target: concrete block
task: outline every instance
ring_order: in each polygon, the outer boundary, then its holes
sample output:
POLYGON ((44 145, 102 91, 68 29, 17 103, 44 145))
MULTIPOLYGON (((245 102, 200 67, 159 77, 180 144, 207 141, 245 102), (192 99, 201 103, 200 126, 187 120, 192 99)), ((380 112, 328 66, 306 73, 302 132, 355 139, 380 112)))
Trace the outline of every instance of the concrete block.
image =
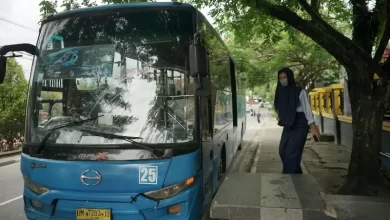
POLYGON ((334 136, 333 134, 329 134, 323 133, 325 134, 321 134, 320 137, 320 142, 334 142, 335 140, 334 136))
POLYGON ((248 208, 236 207, 232 207, 230 208, 229 209, 230 219, 233 220, 259 220, 260 218, 260 208, 248 208))
POLYGON ((277 208, 273 208, 263 207, 265 208, 261 208, 261 220, 302 220, 302 210, 300 209, 295 209, 277 208))
POLYGON ((301 205, 290 176, 281 174, 262 174, 261 183, 261 207, 278 208, 290 208, 292 209, 297 208, 301 208, 301 205))
POLYGON ((302 209, 315 210, 320 210, 324 208, 325 204, 323 200, 319 195, 322 190, 321 186, 319 184, 313 176, 309 175, 291 175, 291 179, 295 188, 295 190, 298 196, 302 209))
POLYGON ((245 173, 232 173, 226 177, 214 199, 214 201, 217 205, 228 205, 231 207, 237 206, 260 207, 261 203, 261 174, 245 173), (234 193, 232 193, 232 189, 240 189, 238 190, 234 190, 234 193))
POLYGON ((336 220, 336 218, 334 218, 325 214, 323 211, 311 210, 303 210, 302 213, 302 220, 336 220))

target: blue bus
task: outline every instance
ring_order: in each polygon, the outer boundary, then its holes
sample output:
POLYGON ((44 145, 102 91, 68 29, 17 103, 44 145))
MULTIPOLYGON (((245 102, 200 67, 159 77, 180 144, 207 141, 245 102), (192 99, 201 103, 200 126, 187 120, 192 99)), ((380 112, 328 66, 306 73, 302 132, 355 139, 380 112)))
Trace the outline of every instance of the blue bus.
POLYGON ((241 79, 235 61, 221 38, 201 13, 191 5, 179 3, 139 3, 135 4, 117 4, 72 10, 49 17, 42 24, 37 45, 23 44, 3 46, 0 50, 0 82, 5 77, 7 53, 11 51, 24 51, 34 55, 26 111, 25 141, 22 149, 21 170, 24 180, 24 209, 28 219, 124 220, 131 219, 201 219, 207 212, 223 176, 241 145, 246 125, 246 103, 241 79), (60 65, 56 68, 51 68, 57 63, 69 62, 73 65, 60 65), (48 118, 40 117, 44 112, 48 118))

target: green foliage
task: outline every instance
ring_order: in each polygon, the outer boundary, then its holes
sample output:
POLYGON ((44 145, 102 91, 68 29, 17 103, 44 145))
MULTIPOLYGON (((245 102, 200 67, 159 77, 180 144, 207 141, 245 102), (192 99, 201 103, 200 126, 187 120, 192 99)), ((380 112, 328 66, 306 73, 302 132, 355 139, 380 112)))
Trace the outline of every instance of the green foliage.
MULTIPOLYGON (((288 0, 284 1, 276 0, 242 0, 238 1, 212 0, 188 0, 187 2, 195 5, 200 8, 205 7, 211 7, 211 14, 219 28, 225 31, 233 31, 237 42, 243 42, 259 37, 265 40, 267 44, 276 42, 282 39, 280 35, 281 32, 291 33, 296 31, 288 24, 276 19, 268 14, 269 6, 273 5, 286 7, 300 15, 303 19, 308 19, 309 15, 304 11, 298 2, 298 0, 288 0)), ((337 24, 341 21, 346 21, 350 24, 352 23, 350 6, 338 0, 313 0, 312 2, 316 4, 315 9, 324 18, 331 24, 337 24)))
MULTIPOLYGON (((310 90, 314 85, 315 80, 320 81, 326 84, 331 84, 338 81, 338 76, 339 66, 336 60, 320 47, 311 40, 303 35, 296 32, 294 36, 290 33, 282 32, 280 35, 281 39, 277 42, 273 44, 266 44, 264 39, 255 39, 246 43, 234 44, 228 45, 239 64, 240 70, 244 72, 245 80, 247 87, 251 89, 265 85, 265 88, 269 88, 270 83, 275 83, 277 79, 276 74, 279 69, 284 66, 290 66, 295 71, 297 83, 302 87, 310 90), (291 44, 291 36, 295 38, 295 43, 291 44)), ((258 95, 265 96, 264 92, 258 95)))
POLYGON ((276 84, 276 80, 274 80, 266 84, 259 86, 255 87, 254 89, 254 93, 261 96, 264 100, 269 102, 273 103, 276 88, 277 82, 276 84))
POLYGON ((5 123, 20 123, 24 124, 25 112, 25 105, 26 101, 28 84, 23 72, 22 66, 17 63, 14 59, 10 58, 7 61, 7 65, 6 76, 3 84, 0 84, 0 122, 5 123))
POLYGON ((41 21, 45 19, 51 15, 56 14, 57 12, 56 8, 57 6, 57 1, 44 0, 42 1, 41 1, 39 5, 40 7, 40 11, 41 21))

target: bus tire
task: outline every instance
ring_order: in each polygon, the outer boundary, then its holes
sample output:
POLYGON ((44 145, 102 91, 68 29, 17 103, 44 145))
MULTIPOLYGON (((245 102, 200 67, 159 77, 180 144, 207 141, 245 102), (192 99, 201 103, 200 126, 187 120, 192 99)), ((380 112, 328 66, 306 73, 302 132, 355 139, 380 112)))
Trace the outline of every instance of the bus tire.
POLYGON ((221 151, 220 160, 218 170, 218 179, 219 181, 222 180, 223 176, 224 173, 225 175, 226 169, 226 151, 225 144, 224 144, 221 151))

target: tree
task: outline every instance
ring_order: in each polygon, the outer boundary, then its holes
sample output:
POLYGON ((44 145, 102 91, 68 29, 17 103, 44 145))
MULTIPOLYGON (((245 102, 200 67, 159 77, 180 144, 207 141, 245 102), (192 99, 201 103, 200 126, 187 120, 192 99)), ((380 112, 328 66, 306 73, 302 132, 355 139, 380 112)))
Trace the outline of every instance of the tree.
POLYGON ((351 98, 353 135, 353 145, 346 183, 342 190, 343 193, 368 194, 375 194, 378 184, 383 182, 383 178, 380 172, 380 162, 378 158, 381 147, 381 134, 384 111, 389 107, 390 99, 390 58, 383 64, 379 63, 390 38, 390 3, 386 0, 375 0, 372 8, 366 0, 350 0, 348 4, 340 0, 313 0, 309 3, 305 0, 288 0, 284 1, 268 0, 246 0, 234 1, 212 0, 194 0, 199 6, 205 6, 214 7, 213 14, 220 27, 226 29, 231 29, 242 39, 251 39, 262 31, 270 43, 279 40, 278 34, 284 31, 289 31, 292 27, 310 38, 335 58, 347 71, 349 82, 348 90, 351 98), (350 38, 339 32, 340 28, 334 25, 338 21, 348 21, 352 28, 352 33, 350 38), (282 21, 286 25, 279 27, 273 25, 278 21, 282 21), (373 79, 375 72, 380 78, 376 84, 373 79))
MULTIPOLYGON (((349 80, 349 92, 351 99, 353 125, 353 144, 351 158, 348 173, 348 179, 345 185, 344 193, 373 194, 378 183, 384 181, 380 172, 380 163, 378 157, 381 146, 381 132, 384 112, 390 105, 390 58, 383 64, 379 63, 390 38, 390 3, 386 0, 375 0, 374 7, 369 7, 367 0, 350 0, 349 5, 341 0, 311 0, 310 4, 305 0, 242 0, 236 1, 214 0, 191 0, 199 6, 205 5, 215 8, 211 11, 221 29, 231 28, 240 39, 250 39, 260 33, 264 33, 270 43, 280 40, 279 34, 283 31, 291 32, 291 27, 301 32, 310 38, 329 53, 342 65, 346 68, 349 80), (334 26, 335 21, 347 20, 352 26, 352 39, 339 32, 338 27, 334 26), (378 83, 374 83, 373 77, 375 73, 380 77, 378 83), (274 24, 279 21, 285 22, 281 27, 274 24)), ((45 15, 49 14, 51 9, 47 7, 40 10, 45 15)), ((104 3, 129 2, 108 0, 104 3)))
POLYGON ((232 43, 228 45, 240 64, 240 68, 246 68, 247 85, 251 88, 257 86, 276 82, 276 71, 284 66, 291 66, 295 71, 297 84, 303 88, 312 89, 316 80, 323 82, 330 85, 338 80, 338 72, 340 68, 336 60, 323 49, 316 44, 310 39, 304 36, 300 32, 290 33, 282 32, 280 40, 273 44, 266 44, 264 38, 255 38, 251 41, 242 43, 232 43))
POLYGON ((6 76, 3 84, 0 84, 0 121, 2 122, 0 134, 8 133, 12 130, 13 125, 23 125, 25 116, 25 105, 27 96, 27 92, 28 84, 26 79, 25 79, 23 70, 21 65, 20 65, 12 58, 7 58, 7 65, 6 76))

